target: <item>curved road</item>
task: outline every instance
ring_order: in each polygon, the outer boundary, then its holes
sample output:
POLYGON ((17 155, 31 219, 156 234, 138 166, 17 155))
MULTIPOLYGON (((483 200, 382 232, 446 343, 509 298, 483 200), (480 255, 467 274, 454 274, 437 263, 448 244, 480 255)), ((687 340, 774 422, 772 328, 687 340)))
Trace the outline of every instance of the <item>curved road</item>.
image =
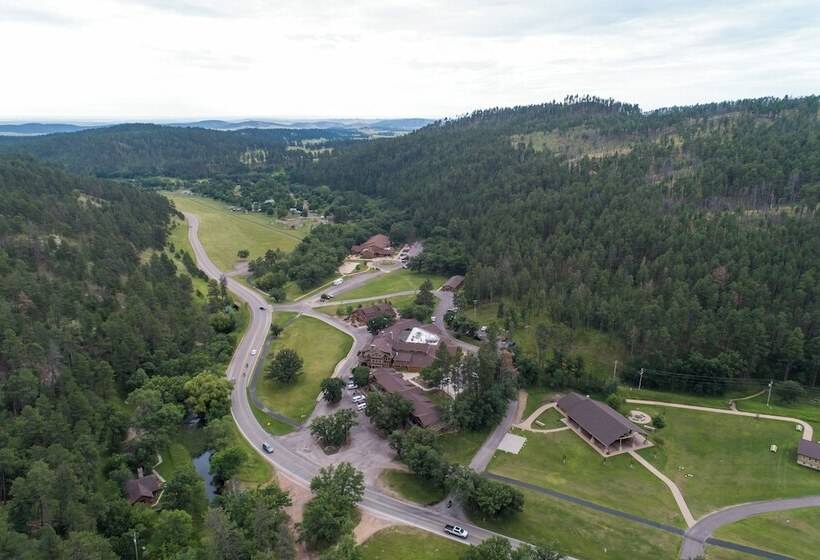
POLYGON ((685 533, 684 540, 679 556, 680 560, 691 560, 704 556, 704 546, 718 528, 739 521, 748 517, 764 513, 816 506, 820 508, 820 496, 811 496, 789 499, 777 500, 744 504, 717 511, 702 518, 685 533))
MULTIPOLYGON (((273 454, 260 454, 275 466, 279 472, 298 484, 309 488, 310 479, 318 473, 320 466, 288 448, 259 425, 251 409, 247 396, 247 388, 250 376, 260 355, 251 356, 251 350, 261 348, 270 329, 271 321, 271 310, 292 311, 300 312, 328 323, 352 336, 354 343, 347 357, 337 365, 335 375, 354 363, 357 351, 368 341, 366 331, 353 328, 342 322, 314 310, 305 303, 284 304, 271 307, 262 294, 230 277, 226 277, 227 286, 236 297, 248 304, 251 314, 250 323, 229 364, 226 373, 228 378, 235 384, 230 398, 232 415, 241 433, 255 449, 260 450, 263 442, 269 442, 275 450, 273 454)), ((409 525, 444 536, 443 530, 444 524, 455 524, 466 528, 471 535, 466 541, 474 544, 492 536, 502 536, 459 519, 445 515, 432 509, 408 503, 386 495, 368 487, 359 507, 378 517, 409 525)), ((199 220, 195 214, 184 213, 188 224, 188 235, 198 267, 209 277, 218 280, 224 275, 209 258, 198 237, 199 220)), ((515 545, 521 544, 521 540, 509 539, 515 545)), ((458 542, 465 541, 451 537, 458 542)))

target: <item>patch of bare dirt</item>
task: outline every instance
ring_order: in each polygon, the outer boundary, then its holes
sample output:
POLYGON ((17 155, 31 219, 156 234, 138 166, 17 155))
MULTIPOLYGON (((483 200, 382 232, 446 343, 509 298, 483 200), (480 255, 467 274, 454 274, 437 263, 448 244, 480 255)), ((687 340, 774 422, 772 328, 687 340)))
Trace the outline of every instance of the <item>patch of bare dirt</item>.
POLYGON ((372 535, 381 530, 398 524, 395 522, 378 517, 363 511, 361 511, 361 518, 360 522, 354 530, 354 537, 357 543, 360 544, 367 540, 372 535))

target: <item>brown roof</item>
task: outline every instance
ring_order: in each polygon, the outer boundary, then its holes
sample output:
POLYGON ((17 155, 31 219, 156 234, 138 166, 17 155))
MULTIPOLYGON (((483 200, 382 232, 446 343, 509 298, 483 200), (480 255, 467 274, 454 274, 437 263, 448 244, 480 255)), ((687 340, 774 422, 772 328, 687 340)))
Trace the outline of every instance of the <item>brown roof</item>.
POLYGON ((362 307, 355 310, 352 314, 359 314, 366 323, 373 319, 387 316, 391 317, 395 315, 395 311, 392 305, 385 303, 379 303, 366 307, 362 307))
POLYGON ((371 372, 377 384, 384 390, 390 393, 397 393, 411 402, 413 406, 413 415, 419 422, 422 426, 426 427, 437 423, 440 419, 440 413, 437 407, 423 394, 422 390, 406 380, 392 368, 377 368, 371 372))
POLYGON ((360 252, 367 248, 386 249, 390 247, 391 245, 389 238, 383 234, 377 234, 372 236, 362 244, 353 246, 353 252, 360 252))
POLYGON ((598 440, 601 444, 608 446, 633 432, 646 433, 607 405, 575 393, 571 393, 559 399, 557 406, 572 420, 598 440))
POLYGON ((798 445, 798 454, 805 456, 811 459, 818 460, 820 461, 820 443, 816 443, 809 440, 801 439, 798 445))
POLYGON ((455 275, 450 278, 446 282, 443 287, 448 288, 455 290, 459 288, 464 281, 464 276, 459 275, 455 275))
POLYGON ((127 480, 125 484, 126 493, 129 501, 132 504, 143 499, 153 500, 155 494, 161 487, 161 481, 156 475, 153 474, 139 478, 127 480))

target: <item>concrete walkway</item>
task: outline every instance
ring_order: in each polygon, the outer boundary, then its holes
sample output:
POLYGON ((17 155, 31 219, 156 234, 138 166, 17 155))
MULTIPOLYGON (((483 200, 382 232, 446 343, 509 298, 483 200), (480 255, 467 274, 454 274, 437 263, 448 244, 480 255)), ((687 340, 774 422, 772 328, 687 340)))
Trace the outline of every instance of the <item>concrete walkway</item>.
POLYGON ((626 399, 626 402, 632 404, 641 404, 653 406, 660 406, 723 414, 765 419, 770 420, 785 421, 801 425, 803 429, 802 432, 802 438, 808 440, 813 440, 813 427, 807 422, 796 418, 731 410, 699 406, 648 400, 630 399, 626 399))
POLYGON ((629 451, 629 455, 635 460, 642 465, 665 484, 669 488, 682 515, 688 527, 692 527, 696 522, 678 486, 670 479, 644 458, 634 451, 629 451))
POLYGON ((523 430, 538 433, 554 433, 571 429, 567 426, 549 429, 531 428, 534 421, 544 412, 556 406, 556 403, 552 402, 553 403, 547 403, 541 406, 526 419, 517 424, 513 425, 513 427, 523 430))

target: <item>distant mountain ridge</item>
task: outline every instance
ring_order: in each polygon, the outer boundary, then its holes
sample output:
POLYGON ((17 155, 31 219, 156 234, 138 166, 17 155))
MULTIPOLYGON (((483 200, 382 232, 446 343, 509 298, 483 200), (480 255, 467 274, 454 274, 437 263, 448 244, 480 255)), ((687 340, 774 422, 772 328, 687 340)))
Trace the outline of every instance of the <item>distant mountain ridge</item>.
MULTIPOLYGON (((369 136, 394 135, 408 133, 432 123, 432 119, 416 118, 399 118, 395 119, 333 119, 311 120, 307 119, 295 120, 262 120, 248 119, 235 121, 231 120, 210 119, 188 122, 184 121, 169 123, 143 123, 182 128, 199 128, 212 130, 231 131, 250 129, 297 129, 304 130, 327 129, 341 129, 358 131, 369 136)), ((0 124, 0 136, 36 136, 49 134, 78 132, 96 128, 106 128, 127 123, 117 122, 89 125, 69 123, 32 123, 18 123, 0 124)))

